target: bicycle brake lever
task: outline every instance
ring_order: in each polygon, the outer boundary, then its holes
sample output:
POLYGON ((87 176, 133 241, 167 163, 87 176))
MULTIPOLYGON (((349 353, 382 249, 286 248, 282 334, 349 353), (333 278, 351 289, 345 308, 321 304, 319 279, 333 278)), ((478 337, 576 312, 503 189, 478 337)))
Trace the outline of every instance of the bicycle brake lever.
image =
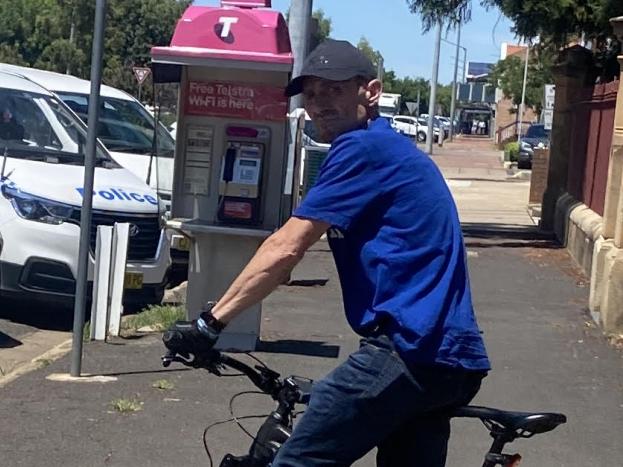
POLYGON ((263 376, 268 379, 273 380, 278 380, 280 376, 281 375, 277 372, 273 370, 260 365, 255 365, 255 369, 263 376))
POLYGON ((174 352, 167 352, 161 359, 163 367, 169 367, 172 362, 176 362, 181 363, 187 366, 193 366, 195 359, 191 359, 189 355, 179 355, 174 352))

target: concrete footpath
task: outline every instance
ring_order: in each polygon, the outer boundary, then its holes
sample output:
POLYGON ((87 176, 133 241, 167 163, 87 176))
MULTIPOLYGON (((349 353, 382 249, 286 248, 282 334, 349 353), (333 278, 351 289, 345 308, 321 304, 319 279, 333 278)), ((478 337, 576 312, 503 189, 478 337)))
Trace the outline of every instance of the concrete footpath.
MULTIPOLYGON (((618 465, 623 457, 623 361, 619 352, 610 347, 585 314, 588 289, 563 250, 535 237, 529 228, 518 228, 491 236, 472 229, 467 241, 475 305, 494 367, 475 403, 509 409, 559 411, 567 414, 570 422, 553 432, 511 445, 524 455, 525 465, 586 467, 618 465)), ((159 335, 147 335, 140 338, 85 345, 84 372, 109 377, 110 382, 58 382, 47 379, 50 375, 69 371, 69 354, 19 378, 0 389, 0 466, 141 466, 209 465, 202 443, 203 428, 216 421, 229 418, 228 401, 234 393, 254 388, 242 377, 217 378, 204 372, 161 367, 159 358, 163 350, 159 335), (114 401, 134 401, 141 410, 123 414, 113 409, 114 401), (166 390, 153 387, 160 380, 167 380, 172 387, 166 390)), ((323 287, 282 287, 265 303, 263 322, 264 350, 256 355, 279 372, 319 378, 357 347, 357 340, 344 321, 336 272, 325 243, 320 243, 306 257, 301 268, 324 272, 330 279, 323 287)), ((454 421, 448 466, 481 465, 481 458, 490 441, 484 428, 476 421, 454 421)), ((242 455, 251 440, 234 426, 219 426, 207 434, 216 465, 227 450, 242 455)), ((236 399, 235 412, 239 415, 268 413, 272 402, 253 394, 236 399)), ((371 454, 357 463, 358 467, 375 465, 371 454)))
MULTIPOLYGON (((623 458, 623 353, 611 347, 587 315, 588 284, 564 251, 538 232, 526 209, 529 183, 509 180, 496 152, 487 141, 458 141, 434 153, 433 159, 440 167, 457 202, 465 232, 474 302, 493 366, 475 403, 513 410, 564 412, 570 422, 549 433, 513 443, 507 451, 523 453, 525 466, 558 467, 618 466, 623 458)), ((230 417, 228 406, 231 395, 255 389, 244 377, 219 377, 181 367, 161 368, 160 357, 164 351, 159 334, 149 334, 103 343, 87 343, 84 347, 83 372, 98 377, 74 382, 55 381, 54 376, 69 372, 70 354, 58 358, 64 349, 37 358, 27 369, 32 370, 0 387, 0 466, 133 466, 210 465, 203 446, 202 435, 207 425, 230 417), (131 404, 138 410, 124 413, 114 408, 131 404)), ((278 372, 320 378, 357 348, 358 339, 345 323, 338 279, 328 247, 320 241, 306 257, 297 272, 296 277, 329 277, 325 286, 282 286, 265 302, 262 326, 262 351, 255 354, 278 372)), ((491 441, 484 427, 475 421, 454 420, 448 466, 479 466, 491 441)), ((226 451, 244 455, 252 441, 232 423, 208 431, 207 440, 216 466, 226 451)), ((249 394, 236 399, 233 411, 239 416, 268 413, 274 405, 264 397, 249 394)), ((32 328, 9 323, 7 337, 40 342, 39 334, 29 334, 32 328)), ((373 452, 355 465, 362 467, 374 466, 373 452)), ((258 426, 254 421, 242 422, 252 430, 258 426)))

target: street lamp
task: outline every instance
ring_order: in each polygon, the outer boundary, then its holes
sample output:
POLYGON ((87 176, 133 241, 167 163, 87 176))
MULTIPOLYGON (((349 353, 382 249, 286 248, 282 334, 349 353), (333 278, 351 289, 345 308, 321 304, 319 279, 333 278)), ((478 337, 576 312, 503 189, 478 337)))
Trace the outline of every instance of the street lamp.
MULTIPOLYGON (((456 46, 461 49, 462 49, 464 56, 463 62, 464 64, 464 71, 463 76, 465 79, 465 70, 467 62, 466 60, 467 56, 467 49, 459 44, 452 42, 442 38, 441 40, 446 43, 456 46)), ((454 60, 458 60, 458 53, 456 59, 454 60)))
MULTIPOLYGON (((455 44, 456 48, 455 56, 454 73, 453 81, 452 86, 451 107, 450 112, 450 118, 451 122, 449 130, 449 139, 452 143, 454 135, 455 117, 456 106, 457 82, 458 62, 459 48, 462 48, 464 51, 464 71, 466 64, 466 58, 467 48, 460 46, 461 36, 461 25, 459 22, 457 30, 457 43, 455 44)), ((446 40, 444 41, 450 43, 450 42, 446 40)))

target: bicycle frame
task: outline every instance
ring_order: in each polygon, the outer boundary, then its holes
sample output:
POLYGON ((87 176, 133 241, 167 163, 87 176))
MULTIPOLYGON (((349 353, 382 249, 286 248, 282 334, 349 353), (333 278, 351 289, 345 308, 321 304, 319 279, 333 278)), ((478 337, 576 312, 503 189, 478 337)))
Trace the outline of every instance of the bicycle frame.
MULTIPOLYGON (((289 439, 293 428, 293 415, 296 404, 308 405, 312 382, 311 380, 293 376, 282 379, 278 373, 265 366, 252 367, 232 357, 211 349, 204 355, 196 355, 192 358, 186 354, 181 356, 172 351, 162 357, 163 366, 168 367, 173 361, 195 368, 201 368, 219 376, 225 366, 239 371, 249 378, 258 389, 273 398, 277 403, 277 407, 265 420, 258 432, 247 455, 242 456, 226 455, 219 465, 223 467, 269 467, 283 444, 289 439)), ((531 433, 502 430, 497 426, 487 424, 484 418, 477 417, 484 422, 494 440, 485 457, 482 467, 518 467, 521 460, 520 454, 509 455, 502 452, 505 445, 519 437, 529 437, 534 434, 551 430, 555 427, 531 433)), ((482 410, 482 407, 466 407, 462 409, 482 410)), ((476 416, 463 414, 457 416, 472 417, 476 416)), ((562 424, 567 420, 561 415, 564 420, 557 422, 562 424)), ((448 417, 455 416, 449 412, 448 417)))

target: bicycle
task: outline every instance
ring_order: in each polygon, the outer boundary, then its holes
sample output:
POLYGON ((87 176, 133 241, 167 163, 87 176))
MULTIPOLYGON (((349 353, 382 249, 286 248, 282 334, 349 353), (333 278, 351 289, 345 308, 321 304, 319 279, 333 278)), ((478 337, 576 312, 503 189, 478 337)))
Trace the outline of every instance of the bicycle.
MULTIPOLYGON (((269 467, 283 443, 288 439, 292 431, 296 405, 308 405, 313 381, 309 379, 297 376, 281 378, 280 374, 269 368, 257 358, 247 354, 261 364, 252 367, 239 360, 215 350, 210 350, 198 355, 182 354, 170 351, 162 357, 162 366, 167 367, 174 361, 196 369, 204 369, 218 376, 222 376, 224 369, 231 368, 248 377, 259 390, 276 401, 278 407, 268 415, 239 417, 234 417, 232 404, 236 394, 230 401, 230 410, 233 418, 208 426, 204 432, 204 446, 212 466, 213 462, 206 441, 206 434, 209 429, 221 423, 234 421, 254 439, 248 454, 243 456, 227 454, 220 463, 219 467, 269 467), (266 417, 255 438, 239 424, 240 419, 266 417)), ((485 455, 482 467, 517 467, 522 459, 519 454, 503 454, 505 445, 519 438, 529 438, 535 435, 551 431, 561 424, 566 423, 566 416, 558 413, 534 413, 506 411, 488 407, 474 406, 463 406, 448 412, 450 418, 479 418, 489 431, 493 441, 491 446, 485 455)))

